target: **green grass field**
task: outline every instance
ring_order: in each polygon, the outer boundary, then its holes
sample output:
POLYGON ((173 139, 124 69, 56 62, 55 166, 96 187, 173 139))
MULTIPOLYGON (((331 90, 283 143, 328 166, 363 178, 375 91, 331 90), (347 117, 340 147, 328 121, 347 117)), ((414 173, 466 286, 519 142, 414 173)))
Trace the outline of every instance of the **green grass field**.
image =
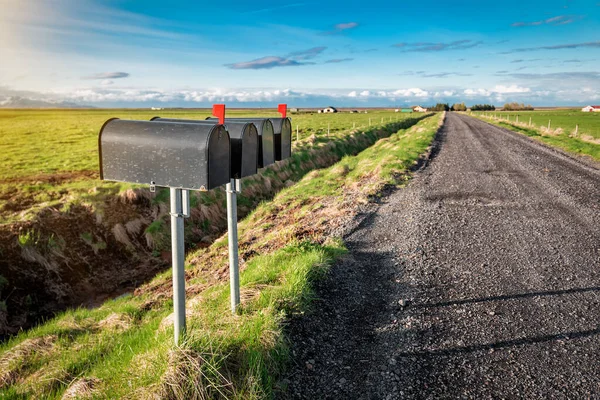
MULTIPOLYGON (((103 123, 110 118, 148 120, 155 116, 186 119, 204 119, 210 115, 209 110, 163 110, 159 111, 145 110, 97 110, 0 110, 0 181, 10 178, 26 177, 49 173, 98 170, 97 147, 98 133, 103 123)), ((406 116, 388 112, 379 111, 360 114, 341 113, 335 114, 290 114, 295 138, 298 126, 301 140, 311 134, 326 135, 329 124, 331 133, 347 130, 353 127, 368 126, 370 118, 373 125, 380 124, 383 118, 385 122, 406 116)), ((259 110, 235 110, 226 112, 229 117, 255 116, 278 117, 279 113, 259 110)))
POLYGON ((533 139, 575 154, 588 156, 596 160, 600 160, 600 113, 585 113, 578 110, 553 110, 551 111, 526 111, 504 112, 477 112, 470 114, 496 125, 521 133, 533 139))
POLYGON ((565 133, 569 134, 573 133, 578 125, 580 134, 588 135, 596 139, 600 139, 600 113, 587 113, 583 112, 579 109, 571 109, 567 110, 516 111, 508 112, 474 112, 473 115, 497 115, 498 117, 507 118, 512 122, 516 121, 529 124, 530 119, 535 128, 547 127, 550 120, 551 129, 562 128, 565 133))

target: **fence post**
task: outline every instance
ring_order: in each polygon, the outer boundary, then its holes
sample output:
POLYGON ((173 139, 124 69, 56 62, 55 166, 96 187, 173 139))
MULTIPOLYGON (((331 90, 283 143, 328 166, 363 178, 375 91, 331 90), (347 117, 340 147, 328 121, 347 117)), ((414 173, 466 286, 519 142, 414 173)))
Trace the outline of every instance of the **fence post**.
POLYGON ((551 120, 549 120, 548 125, 548 126, 547 130, 550 131, 551 125, 551 120))
POLYGON ((578 134, 578 124, 576 124, 575 135, 576 137, 578 134))
POLYGON ((295 140, 299 141, 299 126, 297 125, 296 131, 297 135, 297 139, 295 140))
POLYGON ((330 123, 328 123, 327 137, 328 136, 329 138, 330 132, 330 123))
POLYGON ((532 124, 532 119, 530 116, 529 123, 530 128, 532 124))
POLYGON ((371 126, 371 118, 369 118, 369 126, 371 126))

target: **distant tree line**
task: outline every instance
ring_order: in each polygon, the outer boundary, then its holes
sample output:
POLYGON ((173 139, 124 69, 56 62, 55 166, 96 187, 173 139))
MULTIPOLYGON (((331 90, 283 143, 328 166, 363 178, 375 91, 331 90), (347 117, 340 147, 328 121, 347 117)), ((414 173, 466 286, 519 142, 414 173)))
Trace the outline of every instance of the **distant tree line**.
POLYGON ((450 111, 450 106, 447 104, 441 103, 439 103, 434 106, 427 107, 428 110, 431 111, 450 111))
POLYGON ((462 103, 455 103, 451 108, 452 111, 467 111, 467 108, 464 102, 462 103))
POLYGON ((506 111, 527 111, 534 110, 534 108, 530 105, 526 105, 523 103, 519 104, 519 103, 514 102, 512 103, 507 103, 503 106, 503 110, 506 111))
POLYGON ((493 105, 487 104, 476 104, 477 105, 473 105, 471 108, 472 111, 495 111, 496 109, 497 108, 493 105))

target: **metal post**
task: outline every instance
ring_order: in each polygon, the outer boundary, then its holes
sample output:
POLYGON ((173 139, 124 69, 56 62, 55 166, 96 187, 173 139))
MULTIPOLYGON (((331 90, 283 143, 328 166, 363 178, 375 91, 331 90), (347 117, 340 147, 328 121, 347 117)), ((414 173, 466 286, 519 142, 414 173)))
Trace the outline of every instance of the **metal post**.
POLYGON ((371 126, 371 118, 369 118, 369 126, 371 126))
POLYGON ((239 273, 238 252, 237 212, 236 180, 232 179, 226 186, 227 198, 228 238, 230 279, 230 291, 231 307, 232 313, 235 313, 240 301, 239 273))
POLYGON ((532 124, 532 119, 530 116, 529 122, 529 126, 533 125, 532 124))
POLYGON ((517 114, 516 119, 516 123, 520 122, 519 121, 519 117, 517 114))
POLYGON ((182 196, 182 214, 184 218, 189 218, 191 210, 190 209, 190 194, 189 190, 183 189, 181 190, 182 196))
POLYGON ((180 345, 180 339, 185 335, 186 327, 185 292, 185 270, 184 265, 185 259, 184 236, 184 215, 182 195, 182 189, 170 188, 170 205, 172 258, 173 280, 174 325, 174 340, 176 345, 180 345))
POLYGON ((550 131, 551 125, 551 120, 549 120, 548 125, 548 129, 547 127, 548 131, 550 131))
POLYGON ((297 128, 296 130, 297 136, 296 140, 299 141, 299 127, 297 124, 297 128))
POLYGON ((330 123, 328 123, 327 137, 328 136, 329 138, 330 132, 330 123))
POLYGON ((575 134, 573 135, 577 136, 578 134, 578 124, 576 124, 575 134))

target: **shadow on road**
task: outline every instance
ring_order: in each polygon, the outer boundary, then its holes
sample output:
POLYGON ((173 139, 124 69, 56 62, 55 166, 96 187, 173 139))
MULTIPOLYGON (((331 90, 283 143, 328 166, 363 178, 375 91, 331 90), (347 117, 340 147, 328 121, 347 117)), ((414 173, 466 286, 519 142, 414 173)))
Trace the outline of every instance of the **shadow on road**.
POLYGON ((594 286, 595 287, 563 289, 565 290, 543 291, 533 292, 516 294, 495 296, 480 298, 456 300, 449 301, 430 304, 415 304, 412 308, 433 308, 469 304, 482 303, 498 301, 519 299, 526 298, 531 298, 543 296, 556 296, 568 294, 594 292, 600 292, 600 287, 594 286))

